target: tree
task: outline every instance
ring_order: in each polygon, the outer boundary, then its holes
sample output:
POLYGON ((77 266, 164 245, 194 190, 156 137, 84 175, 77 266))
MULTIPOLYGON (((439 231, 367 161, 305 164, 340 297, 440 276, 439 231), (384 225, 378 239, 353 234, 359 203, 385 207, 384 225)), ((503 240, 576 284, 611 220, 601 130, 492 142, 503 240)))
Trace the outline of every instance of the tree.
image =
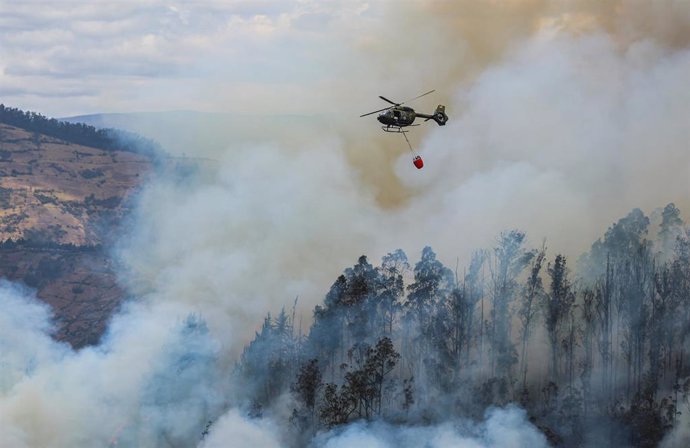
POLYGON ((492 371, 501 377, 510 377, 511 368, 517 361, 517 354, 511 339, 510 305, 515 297, 515 293, 518 288, 517 277, 529 263, 535 254, 523 248, 525 236, 523 232, 514 230, 500 234, 498 244, 494 249, 490 265, 491 275, 491 297, 492 301, 491 320, 492 371))
POLYGON ((642 386, 645 352, 648 337, 649 321, 654 292, 654 272, 655 268, 651 253, 651 245, 644 240, 634 253, 630 254, 625 262, 621 263, 618 270, 619 321, 622 325, 620 332, 624 338, 620 345, 623 351, 623 357, 627 367, 626 384, 626 391, 628 398, 634 393, 640 393, 642 386))
POLYGON ((327 427, 347 423, 351 415, 368 419, 381 414, 386 379, 397 363, 400 357, 399 353, 395 350, 392 342, 389 338, 385 337, 378 341, 374 347, 364 343, 358 343, 348 350, 348 357, 350 364, 344 364, 343 368, 347 370, 344 376, 344 384, 339 388, 334 384, 327 384, 325 388, 324 399, 320 414, 323 421, 327 427))
POLYGON ((381 415, 382 409, 382 401, 385 379, 392 371, 400 358, 400 354, 395 349, 393 343, 390 338, 384 337, 378 341, 373 352, 367 362, 367 370, 373 372, 374 382, 376 389, 377 409, 377 413, 381 415))
POLYGON ((448 335, 445 343, 446 355, 456 377, 461 369, 462 356, 465 346, 468 345, 468 333, 467 331, 469 315, 469 303, 466 292, 463 287, 455 287, 450 293, 446 302, 447 309, 444 313, 447 327, 445 331, 448 335))
POLYGON ((299 372, 294 390, 300 399, 308 409, 313 410, 315 406, 317 393, 322 384, 322 376, 318 366, 318 359, 311 359, 301 367, 299 372))
POLYGON ((298 402, 305 411, 301 411, 297 409, 293 410, 293 418, 303 423, 301 430, 315 427, 316 408, 318 393, 323 385, 321 372, 318 366, 318 359, 311 359, 301 366, 295 383, 291 388, 296 397, 298 402))
POLYGON ((414 282, 408 286, 408 296, 405 305, 408 311, 408 316, 414 319, 422 331, 428 327, 434 312, 434 308, 437 303, 442 300, 454 284, 452 271, 444 266, 440 261, 436 260, 436 253, 428 246, 423 249, 421 259, 415 266, 414 271, 414 282))
POLYGON ((407 257, 403 251, 399 249, 384 256, 382 260, 382 264, 379 270, 379 276, 382 283, 379 296, 376 301, 377 307, 377 320, 382 330, 379 334, 391 336, 393 332, 393 326, 397 315, 401 309, 401 302, 404 292, 404 283, 403 276, 410 268, 407 257))
POLYGON ((447 369, 450 361, 446 358, 447 354, 448 320, 446 304, 447 296, 454 286, 454 278, 452 272, 436 259, 436 255, 430 247, 424 247, 421 259, 414 267, 414 282, 407 287, 408 293, 407 299, 404 304, 405 310, 406 327, 408 331, 402 344, 408 349, 406 354, 414 369, 413 375, 418 378, 424 378, 428 374, 439 378, 436 368, 447 369), (438 356, 445 357, 439 360, 438 356))
POLYGON ((581 364, 581 378, 583 389, 583 413, 586 420, 588 412, 588 402, 591 391, 591 376, 594 364, 594 342, 597 329, 595 292, 591 290, 586 290, 582 292, 583 304, 581 310, 581 319, 584 325, 580 329, 580 335, 582 339, 583 348, 584 352, 581 364))
POLYGON ((640 209, 633 209, 626 217, 622 218, 607 230, 603 239, 599 239, 593 243, 590 252, 582 257, 579 262, 579 269, 581 277, 591 282, 603 277, 608 263, 617 270, 617 266, 622 265, 630 254, 637 252, 642 244, 646 244, 646 238, 649 220, 640 209))
POLYGON ((612 341, 613 311, 612 286, 613 271, 607 258, 605 276, 597 282, 595 294, 595 308, 597 323, 599 330, 599 336, 597 342, 598 348, 602 362, 602 367, 601 371, 602 375, 601 383, 602 391, 601 395, 608 402, 611 397, 611 387, 613 371, 612 367, 613 353, 612 341))
POLYGON ((522 324, 521 335, 521 355, 520 357, 522 365, 521 371, 523 376, 523 389, 527 389, 528 354, 528 346, 531 328, 539 308, 538 305, 543 299, 544 293, 540 272, 546 255, 546 245, 544 244, 542 248, 532 260, 530 264, 529 276, 522 290, 522 302, 517 314, 522 324))
POLYGON ((554 264, 548 266, 548 271, 551 282, 550 287, 551 289, 550 294, 544 296, 542 304, 544 311, 544 317, 550 345, 551 349, 551 378, 557 384, 560 380, 558 365, 559 344, 561 341, 562 326, 566 318, 570 315, 574 302, 575 296, 571 290, 571 284, 568 278, 568 270, 566 266, 566 258, 559 253, 554 260, 554 264))
POLYGON ((238 364, 237 372, 239 379, 244 386, 241 391, 250 398, 253 409, 258 413, 264 408, 272 404, 289 386, 294 377, 299 355, 297 342, 294 337, 292 323, 283 309, 274 321, 269 312, 264 320, 261 330, 244 350, 238 364))
POLYGON ((386 333, 379 311, 387 305, 381 303, 384 296, 388 301, 387 306, 394 308, 387 311, 394 313, 395 307, 394 285, 387 284, 380 271, 374 268, 368 261, 366 256, 360 256, 356 265, 345 270, 331 287, 325 299, 323 307, 319 306, 315 309, 313 325, 306 343, 311 351, 310 356, 326 355, 325 364, 330 365, 332 380, 335 376, 336 352, 340 351, 340 363, 344 362, 346 348, 356 342, 371 342, 376 340, 380 333, 386 333), (387 290, 388 285, 393 289, 387 290))
POLYGON ((320 409, 320 418, 324 425, 329 429, 335 426, 347 423, 351 414, 355 411, 357 404, 350 394, 339 392, 337 384, 332 383, 325 384, 323 403, 320 409))
POLYGON ((343 387, 343 393, 349 394, 352 400, 357 403, 357 412, 360 417, 371 418, 372 414, 381 414, 384 383, 388 374, 392 371, 400 357, 389 338, 385 337, 377 342, 375 348, 364 344, 356 344, 348 352, 352 367, 345 375, 345 383, 343 387))
POLYGON ((366 256, 361 256, 355 266, 346 272, 346 282, 341 301, 345 308, 348 333, 353 341, 363 341, 376 330, 373 310, 375 303, 375 299, 379 294, 381 284, 378 273, 368 261, 366 256))
MULTIPOLYGON (((475 311, 479 302, 483 297, 484 293, 483 288, 483 282, 481 276, 482 268, 486 259, 486 255, 485 251, 476 251, 472 257, 469 268, 463 279, 463 290, 464 298, 467 309, 466 342, 465 347, 466 351, 465 360, 466 364, 470 364, 470 351, 472 338, 476 337, 476 333, 479 333, 481 339, 483 323, 483 314, 479 316, 479 322, 475 325, 475 311), (475 331, 477 327, 480 331, 475 331)), ((481 356, 482 349, 480 340, 478 350, 481 356)))
POLYGON ((684 238, 684 229, 683 222, 680 216, 680 210, 672 203, 668 203, 662 211, 662 220, 659 226, 659 240, 660 246, 657 255, 660 261, 663 263, 670 261, 673 257, 678 239, 684 238))

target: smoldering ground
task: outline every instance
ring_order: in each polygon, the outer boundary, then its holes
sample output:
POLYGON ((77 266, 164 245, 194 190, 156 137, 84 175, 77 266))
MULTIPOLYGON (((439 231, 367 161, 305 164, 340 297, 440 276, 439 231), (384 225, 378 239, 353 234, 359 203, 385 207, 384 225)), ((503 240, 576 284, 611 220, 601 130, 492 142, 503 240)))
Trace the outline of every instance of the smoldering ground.
MULTIPOLYGON (((245 143, 216 152, 190 146, 188 153, 213 157, 216 166, 185 182, 161 177, 143 191, 132 230, 117 248, 124 267, 122 279, 137 299, 113 320, 102 345, 75 353, 49 339, 49 311, 7 288, 2 292, 10 318, 2 328, 2 388, 0 418, 3 446, 196 445, 209 420, 218 419, 203 444, 218 447, 235 438, 268 446, 285 444, 281 430, 268 420, 250 421, 229 402, 228 370, 265 313, 290 304, 297 295, 307 325, 309 310, 320 301, 332 280, 364 252, 375 259, 400 246, 411 254, 430 244, 453 266, 457 256, 466 264, 473 249, 490 246, 495 236, 505 228, 521 227, 536 241, 547 238, 550 246, 577 256, 613 221, 635 206, 650 210, 673 201, 684 211, 690 209, 688 155, 690 99, 686 86, 690 65, 687 3, 574 2, 566 4, 532 1, 488 4, 474 2, 410 4, 385 12, 390 24, 379 32, 368 28, 351 46, 338 49, 345 75, 328 85, 323 108, 335 104, 355 118, 375 95, 404 96, 435 86, 452 119, 444 129, 428 123, 412 140, 427 162, 424 170, 416 172, 400 136, 378 135, 375 123, 352 119, 308 132, 294 142, 245 143)), ((348 446, 363 439, 385 447, 401 439, 396 428, 377 424, 369 427, 360 425, 317 439, 328 446, 348 446)), ((481 439, 447 426, 419 429, 425 436, 475 446, 501 446, 498 438, 481 439)), ((512 423, 542 444, 519 411, 508 411, 512 423)))

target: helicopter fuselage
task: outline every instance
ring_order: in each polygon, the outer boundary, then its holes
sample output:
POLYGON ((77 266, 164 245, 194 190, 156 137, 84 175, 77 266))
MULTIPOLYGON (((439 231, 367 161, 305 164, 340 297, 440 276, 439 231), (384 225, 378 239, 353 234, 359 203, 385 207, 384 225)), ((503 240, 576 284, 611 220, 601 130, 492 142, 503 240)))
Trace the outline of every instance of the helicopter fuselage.
POLYGON ((409 107, 401 106, 403 107, 394 107, 386 110, 380 113, 377 118, 378 121, 387 126, 400 127, 404 127, 412 125, 417 115, 413 109, 409 107))

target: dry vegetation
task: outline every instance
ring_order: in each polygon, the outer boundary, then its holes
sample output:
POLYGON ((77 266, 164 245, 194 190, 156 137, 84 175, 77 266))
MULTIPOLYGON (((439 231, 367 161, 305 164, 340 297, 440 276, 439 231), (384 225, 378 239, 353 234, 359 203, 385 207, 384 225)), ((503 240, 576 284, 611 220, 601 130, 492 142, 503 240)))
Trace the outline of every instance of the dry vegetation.
POLYGON ((131 210, 133 195, 153 168, 153 161, 149 156, 125 151, 111 151, 74 144, 52 137, 0 123, 0 243, 0 277, 23 283, 35 289, 38 297, 53 307, 58 327, 56 337, 79 347, 97 342, 108 320, 121 301, 124 293, 117 284, 112 262, 104 248, 116 237, 119 223, 131 210))
POLYGON ((47 241, 60 244, 72 244, 76 246, 99 246, 107 236, 100 230, 104 224, 114 224, 128 212, 128 199, 152 167, 152 162, 149 157, 130 152, 110 151, 73 144, 40 134, 33 133, 0 123, 0 231, 0 241, 16 240, 47 241))

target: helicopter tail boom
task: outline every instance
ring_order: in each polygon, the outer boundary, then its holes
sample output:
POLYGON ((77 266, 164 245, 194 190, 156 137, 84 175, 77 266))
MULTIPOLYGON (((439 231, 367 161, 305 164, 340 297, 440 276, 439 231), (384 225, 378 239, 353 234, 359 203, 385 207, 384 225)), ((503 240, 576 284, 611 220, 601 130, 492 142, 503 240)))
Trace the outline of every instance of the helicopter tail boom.
POLYGON ((433 119, 439 126, 444 126, 448 120, 448 117, 445 112, 445 105, 438 105, 436 109, 433 114, 433 115, 417 113, 417 117, 423 118, 427 119, 425 121, 433 119))

